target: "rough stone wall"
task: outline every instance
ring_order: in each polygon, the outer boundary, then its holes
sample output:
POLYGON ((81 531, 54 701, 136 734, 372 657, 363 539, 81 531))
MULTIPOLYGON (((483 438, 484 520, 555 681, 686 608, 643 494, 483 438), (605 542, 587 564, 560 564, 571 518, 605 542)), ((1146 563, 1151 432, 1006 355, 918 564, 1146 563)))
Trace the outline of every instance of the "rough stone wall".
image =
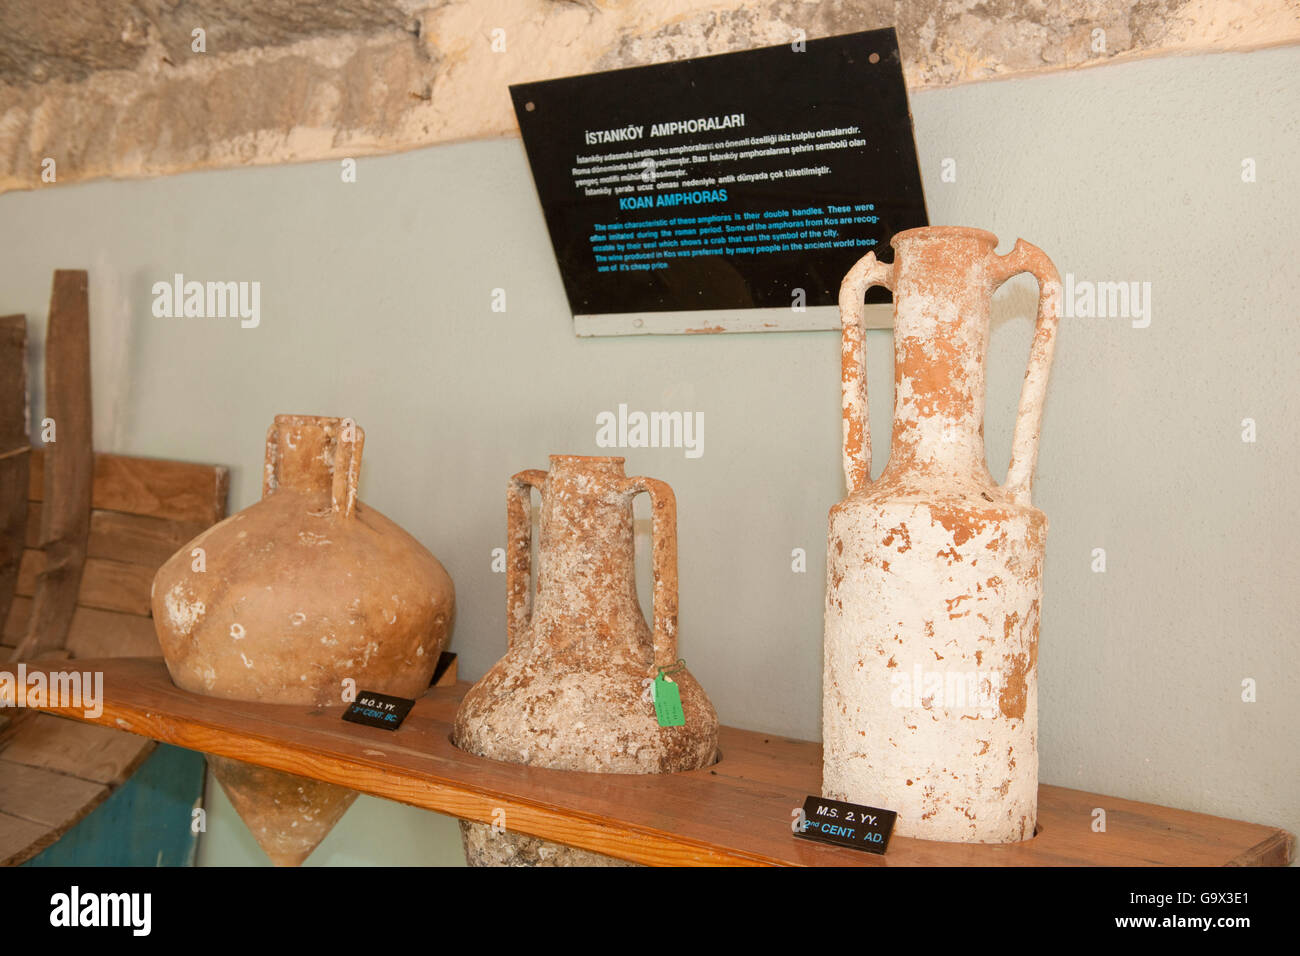
POLYGON ((908 84, 914 89, 1161 54, 1251 49, 1300 41, 1300 7, 1295 0, 1084 0, 1064 4, 1039 0, 460 0, 83 0, 6 0, 0 7, 0 192, 105 177, 153 176, 192 169, 353 157, 464 139, 515 134, 507 84, 783 43, 891 25, 897 27, 908 84))

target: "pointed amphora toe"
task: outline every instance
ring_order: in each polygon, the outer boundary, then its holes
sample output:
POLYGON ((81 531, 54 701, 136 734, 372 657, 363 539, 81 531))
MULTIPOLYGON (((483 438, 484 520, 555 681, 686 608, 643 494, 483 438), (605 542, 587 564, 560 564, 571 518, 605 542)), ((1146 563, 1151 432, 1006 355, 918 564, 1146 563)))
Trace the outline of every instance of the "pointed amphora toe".
POLYGON ((275 866, 300 866, 336 824, 358 796, 356 792, 330 784, 225 758, 209 755, 207 762, 232 804, 259 844, 275 866))

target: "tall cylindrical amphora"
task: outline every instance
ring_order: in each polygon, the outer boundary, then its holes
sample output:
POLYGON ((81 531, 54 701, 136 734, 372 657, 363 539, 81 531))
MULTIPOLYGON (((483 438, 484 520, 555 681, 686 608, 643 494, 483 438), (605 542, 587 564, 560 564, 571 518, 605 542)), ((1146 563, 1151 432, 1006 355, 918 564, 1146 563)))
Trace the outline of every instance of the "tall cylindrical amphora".
POLYGON ((996 255, 996 236, 978 229, 935 227, 904 231, 893 238, 894 262, 884 265, 870 253, 850 270, 841 287, 844 466, 849 495, 830 511, 823 681, 824 796, 897 811, 896 834, 953 842, 1008 843, 1032 837, 1037 817, 1037 659, 1046 517, 1030 503, 1031 483, 1061 297, 1059 274, 1041 250, 1020 240, 1008 255, 996 255), (985 366, 992 292, 1006 280, 1025 271, 1037 276, 1040 292, 1037 326, 1019 404, 1008 475, 999 485, 988 472, 984 443, 985 366), (890 457, 881 475, 873 482, 862 325, 864 293, 875 284, 894 291, 895 403, 890 457))

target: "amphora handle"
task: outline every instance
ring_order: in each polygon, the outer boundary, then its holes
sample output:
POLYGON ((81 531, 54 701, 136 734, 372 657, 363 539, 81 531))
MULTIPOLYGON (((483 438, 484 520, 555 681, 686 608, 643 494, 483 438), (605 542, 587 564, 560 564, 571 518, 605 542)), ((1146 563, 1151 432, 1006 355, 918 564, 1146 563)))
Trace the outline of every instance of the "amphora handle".
POLYGON ((512 649, 524 633, 531 620, 532 612, 531 577, 531 548, 532 544, 531 489, 536 488, 541 491, 548 472, 531 468, 511 477, 507 493, 507 545, 506 566, 508 647, 512 649))
POLYGON ((870 484, 871 462, 871 447, 865 350, 864 301, 866 292, 873 286, 882 286, 893 291, 894 265, 878 262, 873 251, 869 252, 848 271, 840 287, 839 302, 842 324, 842 403, 843 425, 843 467, 849 493, 857 492, 870 484))
POLYGON ((653 594, 653 642, 654 664, 656 668, 668 668, 677 662, 678 590, 677 532, 675 495, 671 487, 663 481, 646 477, 627 478, 627 487, 634 493, 646 492, 650 495, 652 510, 653 594))
POLYGON ((1011 459, 1002 489, 1018 504, 1029 505, 1031 501, 1031 487, 1035 469, 1043 410, 1061 310, 1062 287, 1057 269, 1041 249, 1020 239, 1006 256, 994 257, 992 272, 994 290, 1015 275, 1027 272, 1035 276, 1040 285, 1036 329, 1020 398, 1014 431, 1011 459))

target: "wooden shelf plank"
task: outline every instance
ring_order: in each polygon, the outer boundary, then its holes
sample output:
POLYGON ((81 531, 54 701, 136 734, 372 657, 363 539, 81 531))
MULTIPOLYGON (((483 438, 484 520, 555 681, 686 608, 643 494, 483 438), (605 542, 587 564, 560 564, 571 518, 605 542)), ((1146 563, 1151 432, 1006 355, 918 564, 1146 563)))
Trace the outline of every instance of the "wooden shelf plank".
POLYGON ((11 761, 0 756, 0 812, 52 828, 66 829, 69 820, 79 819, 108 795, 108 788, 98 783, 11 761))
MULTIPOLYGON (((95 509, 91 513, 90 533, 87 554, 88 558, 101 558, 158 568, 184 544, 196 537, 210 526, 200 521, 185 521, 95 509)), ((44 504, 39 501, 27 501, 26 548, 40 549, 39 530, 44 504)))
MULTIPOLYGON (((229 484, 229 472, 225 467, 161 459, 154 459, 95 452, 92 508, 185 522, 197 522, 207 527, 224 518, 229 484)), ((31 455, 29 501, 44 501, 43 478, 47 457, 45 447, 34 446, 31 455)))
POLYGON ((91 724, 72 721, 47 714, 35 714, 31 725, 3 750, 0 760, 46 770, 113 787, 120 786, 148 756, 154 747, 152 741, 91 724))
MULTIPOLYGON (((820 789, 821 745, 724 727, 720 735, 721 759, 713 768, 673 775, 608 775, 562 772, 501 763, 464 754, 450 743, 451 722, 466 683, 431 689, 395 733, 342 722, 340 709, 323 710, 219 700, 176 689, 161 660, 116 658, 29 666, 29 672, 74 667, 104 673, 104 711, 93 722, 158 740, 321 780, 464 819, 492 822, 495 810, 504 810, 506 828, 629 860, 659 865, 1187 865, 1284 865, 1294 856, 1294 837, 1280 829, 1050 786, 1040 786, 1040 833, 1028 842, 1006 846, 959 845, 895 838, 885 857, 798 840, 791 834, 792 811, 820 789), (1107 810, 1107 832, 1091 831, 1094 807, 1107 810)), ((46 710, 85 721, 81 710, 62 707, 46 710)))
MULTIPOLYGON (((157 568, 110 559, 87 557, 84 561, 77 599, 77 608, 86 607, 119 612, 145 618, 151 614, 151 587, 157 568)), ((23 552, 15 593, 19 597, 33 598, 36 594, 38 577, 46 567, 46 553, 39 550, 28 549, 23 552)))

